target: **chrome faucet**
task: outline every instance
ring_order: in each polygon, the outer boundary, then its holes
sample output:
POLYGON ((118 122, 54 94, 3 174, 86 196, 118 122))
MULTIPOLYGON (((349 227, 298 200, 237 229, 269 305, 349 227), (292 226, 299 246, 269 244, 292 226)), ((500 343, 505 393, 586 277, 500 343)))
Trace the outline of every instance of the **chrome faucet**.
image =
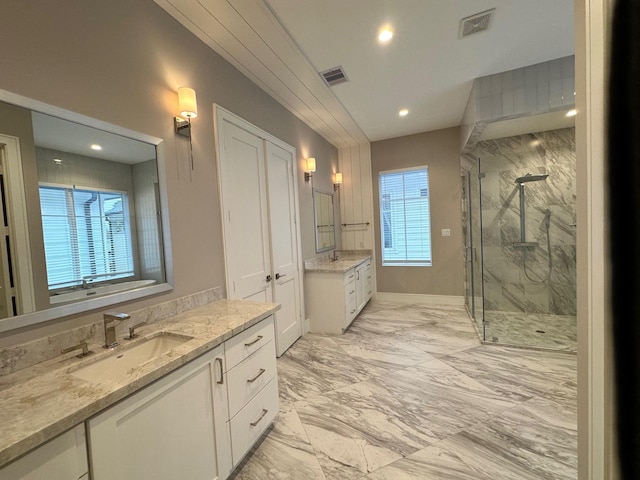
POLYGON ((105 341, 104 348, 112 348, 118 346, 118 342, 116 340, 116 329, 115 325, 116 321, 123 321, 129 319, 131 315, 124 313, 110 312, 103 315, 104 323, 105 341))

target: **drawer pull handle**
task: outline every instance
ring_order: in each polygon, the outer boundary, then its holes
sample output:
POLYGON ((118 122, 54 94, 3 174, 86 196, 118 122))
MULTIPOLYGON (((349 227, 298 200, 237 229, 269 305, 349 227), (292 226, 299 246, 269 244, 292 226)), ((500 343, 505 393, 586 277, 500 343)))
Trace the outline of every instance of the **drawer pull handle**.
POLYGON ((350 295, 354 293, 355 291, 356 290, 351 290, 349 293, 350 295))
POLYGON ((257 374, 252 378, 247 380, 247 383, 252 383, 256 381, 261 375, 265 373, 266 370, 262 368, 261 368, 257 374))
POLYGON ((353 311, 352 309, 350 313, 353 314, 355 312, 355 308, 353 311))
POLYGON ((253 422, 250 423, 250 426, 254 427, 258 425, 258 424, 264 417, 268 412, 268 410, 267 409, 263 409, 261 414, 258 419, 253 422))
POLYGON ((220 380, 217 380, 217 383, 220 384, 224 384, 224 378, 223 363, 221 358, 217 358, 216 357, 215 362, 218 363, 220 371, 220 380))
POLYGON ((368 294, 369 296, 372 292, 373 291, 368 291, 367 295, 368 294))
POLYGON ((251 346, 260 341, 263 337, 262 335, 258 335, 256 339, 251 342, 247 343, 245 343, 246 348, 247 347, 251 346))

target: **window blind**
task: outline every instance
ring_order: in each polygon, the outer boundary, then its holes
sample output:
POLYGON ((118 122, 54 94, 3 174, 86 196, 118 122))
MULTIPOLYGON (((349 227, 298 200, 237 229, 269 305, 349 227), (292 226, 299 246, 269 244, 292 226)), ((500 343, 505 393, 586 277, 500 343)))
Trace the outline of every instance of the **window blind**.
POLYGON ((379 177, 380 211, 382 262, 384 266, 396 265, 409 266, 430 266, 432 262, 428 170, 426 166, 414 169, 380 172, 379 177))
POLYGON ((39 188, 48 284, 50 290, 80 285, 85 281, 104 281, 133 275, 133 257, 130 228, 128 201, 126 193, 41 184, 39 188))

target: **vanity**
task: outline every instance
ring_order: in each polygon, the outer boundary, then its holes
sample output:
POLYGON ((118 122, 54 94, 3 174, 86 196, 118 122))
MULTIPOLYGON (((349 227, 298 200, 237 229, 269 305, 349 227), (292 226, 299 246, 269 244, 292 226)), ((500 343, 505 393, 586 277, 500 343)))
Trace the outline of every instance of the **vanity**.
POLYGON ((350 252, 339 252, 337 261, 328 255, 305 262, 305 274, 307 294, 307 312, 310 324, 310 331, 316 333, 343 334, 349 326, 366 305, 373 295, 373 276, 370 251, 352 251, 350 252))
POLYGON ((72 353, 0 377, 0 480, 51 478, 56 479, 170 479, 183 478, 224 480, 271 424, 279 408, 276 365, 273 315, 280 307, 276 304, 241 301, 219 300, 154 323, 136 328, 137 337, 131 340, 119 337, 120 346, 104 350, 100 344, 88 345, 94 354, 79 359, 72 353))

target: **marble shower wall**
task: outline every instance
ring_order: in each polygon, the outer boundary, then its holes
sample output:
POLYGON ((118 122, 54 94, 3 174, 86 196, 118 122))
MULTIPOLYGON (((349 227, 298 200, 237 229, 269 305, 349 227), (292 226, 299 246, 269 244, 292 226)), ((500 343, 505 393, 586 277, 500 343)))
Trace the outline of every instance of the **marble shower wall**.
POLYGON ((576 315, 576 239, 575 128, 562 129, 478 142, 471 155, 479 160, 484 177, 482 181, 482 227, 485 305, 486 310, 572 315, 576 315), (528 173, 534 174, 545 173, 549 175, 545 181, 525 183, 526 241, 539 243, 536 247, 516 248, 512 243, 521 241, 519 189, 514 180, 528 173), (546 229, 544 224, 546 208, 551 212, 549 233, 552 267, 549 275, 549 252, 546 229))

